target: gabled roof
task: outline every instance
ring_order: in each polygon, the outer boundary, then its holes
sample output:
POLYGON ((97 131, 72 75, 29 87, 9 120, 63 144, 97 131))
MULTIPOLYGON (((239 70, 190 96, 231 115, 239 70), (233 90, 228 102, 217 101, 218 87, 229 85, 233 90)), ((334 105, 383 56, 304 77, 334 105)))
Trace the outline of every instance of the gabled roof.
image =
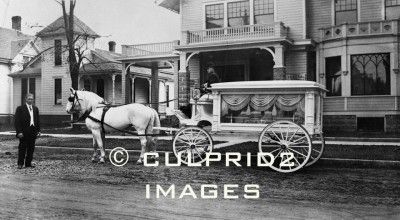
POLYGON ((25 65, 23 70, 13 73, 9 74, 10 77, 16 77, 35 76, 40 76, 42 72, 41 65, 42 64, 41 60, 41 56, 37 56, 31 60, 25 65))
POLYGON ((120 72, 122 71, 121 62, 116 60, 122 57, 122 54, 112 52, 104 50, 98 49, 94 49, 96 50, 91 50, 92 58, 91 63, 84 64, 81 68, 80 71, 82 73, 93 73, 116 72, 120 72))
POLYGON ((157 0, 156 3, 160 6, 170 10, 174 12, 179 14, 180 12, 180 0, 157 0))
MULTIPOLYGON (((57 35, 64 34, 65 32, 65 25, 63 16, 62 16, 56 20, 52 23, 37 33, 37 36, 42 37, 57 35)), ((79 19, 75 16, 74 17, 74 30, 75 34, 81 35, 85 35, 96 38, 100 36, 92 30, 92 29, 79 19)))
POLYGON ((10 60, 14 58, 16 54, 18 54, 28 42, 34 38, 33 36, 26 35, 19 31, 14 30, 0 27, 0 58, 5 59, 10 59, 10 60), (14 44, 13 41, 17 41, 14 44))
POLYGON ((25 39, 27 40, 23 40, 13 41, 11 43, 11 57, 14 58, 28 43, 32 40, 28 39, 25 39))

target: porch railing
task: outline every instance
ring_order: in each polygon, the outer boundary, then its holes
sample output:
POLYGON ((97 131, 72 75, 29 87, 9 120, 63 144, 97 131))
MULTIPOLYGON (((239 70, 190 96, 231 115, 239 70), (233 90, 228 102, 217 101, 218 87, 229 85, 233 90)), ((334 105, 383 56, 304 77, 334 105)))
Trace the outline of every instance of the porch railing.
POLYGON ((170 42, 164 42, 148 44, 130 45, 122 45, 122 54, 126 56, 144 56, 155 55, 172 54, 175 46, 179 45, 179 41, 172 41, 170 42))
POLYGON ((398 20, 385 20, 383 21, 379 21, 365 22, 346 24, 338 25, 324 28, 320 29, 321 31, 321 41, 341 38, 351 37, 364 36, 376 35, 393 34, 398 34, 399 24, 398 20))
POLYGON ((182 39, 183 39, 183 44, 190 44, 203 43, 218 42, 232 40, 244 40, 262 38, 278 38, 287 37, 288 32, 288 28, 284 26, 283 22, 276 22, 269 24, 262 24, 241 26, 235 27, 219 28, 202 30, 192 31, 184 31, 182 39))

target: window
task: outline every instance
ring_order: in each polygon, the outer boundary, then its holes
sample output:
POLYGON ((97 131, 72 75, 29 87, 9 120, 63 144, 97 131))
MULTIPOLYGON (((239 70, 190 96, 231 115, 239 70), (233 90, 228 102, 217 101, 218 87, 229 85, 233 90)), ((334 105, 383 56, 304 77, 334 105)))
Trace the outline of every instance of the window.
POLYGON ((205 11, 206 9, 206 29, 216 28, 220 28, 224 27, 224 4, 215 4, 213 5, 207 5, 205 11))
POLYGON ((56 80, 55 78, 54 89, 55 105, 62 105, 62 79, 58 78, 56 80))
POLYGON ((358 21, 357 14, 357 0, 335 0, 335 24, 338 25, 345 23, 354 23, 358 21))
POLYGON ((35 97, 36 98, 35 90, 36 88, 35 82, 35 78, 22 78, 21 81, 21 104, 24 104, 25 102, 25 96, 29 93, 33 94, 35 97))
POLYGON ((387 20, 398 19, 400 18, 400 0, 385 0, 385 4, 386 14, 385 16, 387 20))
POLYGON ((55 65, 57 66, 62 65, 62 44, 61 40, 55 40, 54 53, 55 65))
POLYGON ((274 21, 274 0, 254 0, 254 23, 257 24, 264 24, 273 23, 274 21))
POLYGON ((388 52, 384 54, 375 54, 353 55, 351 57, 351 89, 352 95, 390 95, 390 56, 388 52))
POLYGON ((250 5, 249 1, 238 1, 240 2, 236 2, 228 3, 228 25, 229 27, 240 26, 249 25, 250 23, 250 5))
POLYGON ((328 96, 341 96, 341 56, 335 56, 337 57, 332 57, 326 58, 326 89, 328 90, 327 95, 328 96))

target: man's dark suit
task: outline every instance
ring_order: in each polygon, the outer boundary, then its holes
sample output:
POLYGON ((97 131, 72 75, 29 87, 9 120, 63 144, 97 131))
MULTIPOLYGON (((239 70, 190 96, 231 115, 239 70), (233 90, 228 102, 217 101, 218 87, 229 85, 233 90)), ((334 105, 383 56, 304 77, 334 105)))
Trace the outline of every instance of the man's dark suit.
POLYGON ((30 126, 31 119, 29 110, 26 104, 23 105, 16 108, 15 119, 14 123, 17 135, 22 132, 24 138, 20 138, 20 141, 18 155, 18 165, 22 166, 25 164, 26 168, 27 167, 31 166, 31 162, 33 158, 33 154, 35 146, 35 142, 37 135, 40 131, 40 126, 39 111, 37 107, 32 105, 34 120, 34 126, 30 126))

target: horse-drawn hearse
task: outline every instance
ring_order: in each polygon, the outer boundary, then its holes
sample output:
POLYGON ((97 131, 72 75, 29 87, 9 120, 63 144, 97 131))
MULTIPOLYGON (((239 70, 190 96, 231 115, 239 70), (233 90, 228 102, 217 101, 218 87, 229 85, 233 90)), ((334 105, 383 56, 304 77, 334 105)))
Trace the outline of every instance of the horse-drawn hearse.
POLYGON ((273 169, 280 172, 293 172, 315 163, 322 155, 325 143, 322 130, 322 118, 323 98, 326 91, 323 86, 315 82, 296 80, 284 80, 280 81, 264 81, 216 83, 212 85, 211 94, 202 95, 199 89, 193 90, 191 99, 192 109, 192 114, 189 119, 178 111, 175 112, 180 122, 180 129, 161 127, 157 113, 151 108, 138 104, 130 104, 111 108, 106 112, 107 105, 102 104, 101 98, 89 97, 88 92, 70 90, 72 94, 67 105, 67 111, 71 113, 77 111, 83 115, 87 113, 86 124, 92 131, 94 138, 94 145, 99 147, 101 151, 100 160, 104 162, 103 140, 105 131, 120 130, 131 124, 135 128, 142 144, 142 152, 140 162, 145 152, 149 151, 145 146, 150 146, 150 151, 155 150, 153 138, 162 130, 174 134, 172 144, 174 155, 184 163, 202 163, 213 150, 213 141, 210 131, 214 133, 231 131, 244 132, 260 132, 258 140, 258 149, 260 153, 267 153, 272 156, 275 162, 269 166, 273 169), (282 161, 292 161, 288 164, 282 167, 282 161), (206 125, 211 125, 211 129, 202 129, 206 125))

